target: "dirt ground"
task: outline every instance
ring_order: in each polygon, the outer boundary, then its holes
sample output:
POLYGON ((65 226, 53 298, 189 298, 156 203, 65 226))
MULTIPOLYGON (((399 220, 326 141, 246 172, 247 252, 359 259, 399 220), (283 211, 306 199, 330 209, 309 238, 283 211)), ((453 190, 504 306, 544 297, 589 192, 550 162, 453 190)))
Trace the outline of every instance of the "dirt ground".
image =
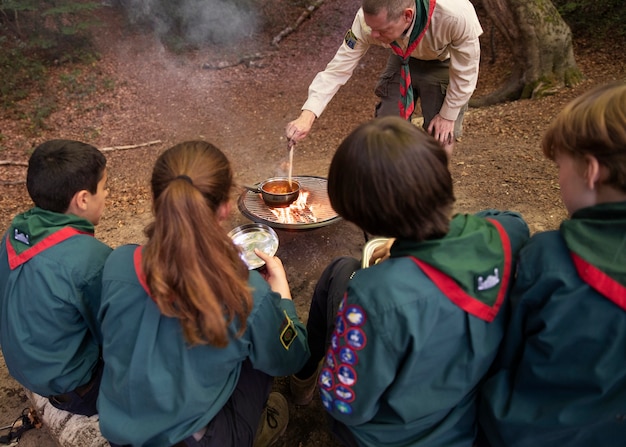
MULTIPOLYGON (((90 66, 70 67, 63 66, 51 71, 49 89, 57 94, 57 109, 46 121, 47 128, 33 136, 25 123, 1 118, 0 160, 26 162, 34 146, 50 138, 78 139, 104 148, 152 143, 138 148, 107 151, 110 197, 96 236, 115 247, 125 243, 142 243, 144 226, 150 221, 149 175, 156 156, 173 144, 190 139, 205 139, 223 149, 232 161, 239 183, 253 183, 285 172, 288 151, 283 131, 287 122, 297 117, 311 79, 332 58, 359 5, 359 0, 327 1, 277 47, 271 45, 272 38, 300 15, 302 9, 293 4, 281 10, 265 28, 235 45, 223 45, 177 54, 168 51, 150 36, 128 26, 116 10, 105 7, 97 13, 104 23, 96 35, 101 59, 90 66), (221 63, 228 68, 205 68, 221 63)), ((566 102, 598 84, 626 77, 626 56, 615 48, 601 48, 576 40, 577 61, 586 79, 579 85, 539 100, 527 100, 470 110, 466 116, 464 138, 458 143, 451 161, 458 212, 473 212, 486 208, 512 209, 521 212, 534 232, 556 228, 566 214, 561 203, 555 167, 541 156, 539 145, 543 129, 566 102)), ((370 50, 350 81, 340 91, 316 123, 310 136, 296 147, 293 174, 325 176, 335 147, 356 125, 372 117, 376 99, 372 89, 388 55, 384 49, 370 50)), ((280 245, 278 254, 285 264, 299 314, 306 321, 311 293, 322 268, 336 255, 352 255, 358 257, 365 241, 363 233, 349 222, 341 221, 328 226, 309 230, 278 230, 280 245)), ((307 407, 290 406, 290 425, 278 445, 303 447, 335 445, 325 430, 324 409, 316 402, 307 407)), ((5 231, 13 215, 32 206, 24 186, 25 166, 0 166, 0 233, 5 231)), ((492 28, 484 16, 483 59, 476 97, 492 91, 506 78, 510 65, 506 48, 496 44, 495 63, 490 63, 492 52, 488 45, 492 28)), ((28 404, 18 385, 9 377, 0 358, 0 426, 10 424, 28 404)), ((44 429, 27 432, 19 445, 45 447, 54 445, 44 429)), ((226 229, 250 221, 235 208, 226 229)), ((288 394, 287 380, 278 377, 275 388, 288 394)))

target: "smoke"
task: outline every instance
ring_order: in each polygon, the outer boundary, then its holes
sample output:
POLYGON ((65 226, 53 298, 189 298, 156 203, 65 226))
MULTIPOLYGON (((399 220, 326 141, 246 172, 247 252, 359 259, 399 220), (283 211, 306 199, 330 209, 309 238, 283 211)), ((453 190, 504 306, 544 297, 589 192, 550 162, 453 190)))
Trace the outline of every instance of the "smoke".
POLYGON ((119 0, 126 12, 129 20, 133 24, 145 25, 152 28, 160 38, 176 36, 191 44, 214 43, 235 43, 240 40, 251 36, 255 31, 259 21, 259 14, 254 7, 255 0, 119 0))

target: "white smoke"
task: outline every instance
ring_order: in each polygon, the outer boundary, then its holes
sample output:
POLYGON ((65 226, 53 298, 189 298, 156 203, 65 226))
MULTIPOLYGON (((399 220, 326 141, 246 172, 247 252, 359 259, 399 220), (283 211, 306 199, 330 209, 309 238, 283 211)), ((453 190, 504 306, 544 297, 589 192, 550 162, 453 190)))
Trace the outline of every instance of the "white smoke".
POLYGON ((255 8, 255 0, 119 0, 124 8, 131 23, 150 25, 160 38, 169 35, 177 35, 189 43, 198 44, 207 42, 216 43, 236 42, 253 34, 259 21, 259 15, 255 8))

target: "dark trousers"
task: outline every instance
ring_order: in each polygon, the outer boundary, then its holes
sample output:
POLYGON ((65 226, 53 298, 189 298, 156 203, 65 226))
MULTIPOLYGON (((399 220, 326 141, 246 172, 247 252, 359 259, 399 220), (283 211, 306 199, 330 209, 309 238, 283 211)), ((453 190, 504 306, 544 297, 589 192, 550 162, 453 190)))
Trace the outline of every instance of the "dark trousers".
POLYGON ((91 416, 97 414, 97 409, 96 404, 103 372, 103 363, 101 359, 97 365, 91 379, 88 383, 78 387, 73 391, 59 395, 48 396, 49 402, 55 407, 61 410, 76 414, 91 416))
MULTIPOLYGON (((204 436, 198 442, 192 435, 174 445, 174 447, 229 447, 252 446, 266 402, 272 388, 273 378, 266 374, 253 368, 250 360, 244 360, 238 383, 230 398, 207 426, 204 436)), ((111 447, 124 447, 119 445, 111 443, 111 447)))
MULTIPOLYGON (((311 353, 311 357, 305 365, 295 376, 301 379, 305 379, 316 373, 320 361, 325 357, 335 325, 335 321, 339 306, 347 290, 348 284, 352 276, 361 266, 360 261, 349 257, 341 257, 333 260, 326 268, 319 279, 314 291, 310 306, 309 315, 307 322, 307 340, 311 353)), ((341 444, 347 447, 359 447, 349 430, 345 425, 329 416, 328 421, 333 434, 341 444)))
MULTIPOLYGON (((423 128, 427 131, 429 123, 440 111, 445 98, 449 82, 449 60, 442 61, 436 60, 421 60, 410 57, 409 66, 411 74, 411 82, 415 101, 420 99, 422 114, 424 119, 423 128)), ((387 65, 380 77, 375 92, 380 101, 376 108, 375 117, 399 116, 398 103, 400 99, 401 59, 397 54, 391 54, 388 59, 387 65)), ((455 138, 460 138, 463 132, 462 125, 465 112, 467 108, 467 103, 461 110, 455 122, 454 130, 455 138)))

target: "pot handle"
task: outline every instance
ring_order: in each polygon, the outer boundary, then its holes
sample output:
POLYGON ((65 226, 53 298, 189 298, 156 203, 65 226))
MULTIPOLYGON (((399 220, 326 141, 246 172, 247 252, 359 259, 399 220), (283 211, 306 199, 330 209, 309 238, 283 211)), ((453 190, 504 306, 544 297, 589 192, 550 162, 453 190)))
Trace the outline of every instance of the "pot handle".
POLYGON ((245 185, 244 183, 243 187, 248 190, 256 193, 260 193, 262 192, 258 184, 254 186, 245 185))

